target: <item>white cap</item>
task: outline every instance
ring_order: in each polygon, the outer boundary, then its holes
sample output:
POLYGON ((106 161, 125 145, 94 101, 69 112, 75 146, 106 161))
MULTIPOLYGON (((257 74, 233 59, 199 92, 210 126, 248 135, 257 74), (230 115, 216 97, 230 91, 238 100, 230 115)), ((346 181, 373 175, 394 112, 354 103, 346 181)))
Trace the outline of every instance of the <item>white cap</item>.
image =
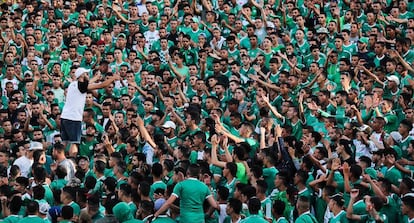
POLYGON ((396 131, 394 131, 389 134, 390 136, 391 137, 392 137, 395 142, 400 143, 402 139, 402 135, 398 132, 396 131))
POLYGON ((81 67, 79 67, 75 72, 76 79, 80 77, 82 74, 87 73, 91 70, 90 69, 86 69, 81 67))
POLYGON ((390 75, 392 76, 387 77, 387 80, 392 81, 396 83, 398 86, 400 83, 400 82, 399 78, 395 75, 390 75))
POLYGON ((166 121, 162 127, 165 128, 171 128, 176 129, 176 126, 174 122, 170 121, 166 121))
POLYGON ((322 27, 317 30, 317 34, 323 34, 321 33, 325 34, 329 34, 329 32, 327 28, 323 27, 322 27))
POLYGON ((43 146, 42 143, 33 141, 30 143, 30 146, 29 151, 38 150, 43 150, 43 146))
POLYGON ((50 205, 48 203, 44 202, 39 202, 39 211, 40 213, 45 215, 48 214, 50 207, 50 205))

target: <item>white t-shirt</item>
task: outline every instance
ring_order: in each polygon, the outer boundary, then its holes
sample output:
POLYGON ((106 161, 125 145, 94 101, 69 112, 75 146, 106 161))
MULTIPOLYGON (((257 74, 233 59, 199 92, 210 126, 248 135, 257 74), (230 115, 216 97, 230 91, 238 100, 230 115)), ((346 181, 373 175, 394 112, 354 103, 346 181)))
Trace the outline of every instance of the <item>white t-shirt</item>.
POLYGON ((14 78, 10 80, 6 78, 5 77, 2 81, 1 79, 1 89, 3 89, 3 95, 7 95, 6 86, 7 83, 10 82, 13 84, 13 89, 16 90, 18 89, 18 86, 19 82, 16 77, 12 77, 14 78))
POLYGON ((219 219, 219 223, 223 223, 225 218, 226 218, 227 214, 226 215, 226 210, 227 204, 219 204, 220 210, 219 219))
POLYGON ((152 46, 155 42, 159 40, 159 34, 158 30, 154 31, 149 31, 149 30, 144 33, 144 36, 146 40, 145 47, 149 50, 150 50, 152 46))
POLYGON ((67 93, 66 100, 66 101, 62 111, 61 118, 74 121, 82 121, 84 108, 86 99, 86 91, 85 93, 81 93, 78 88, 78 81, 74 81, 69 85, 67 93))
POLYGON ((20 157, 14 161, 13 165, 17 165, 19 168, 21 172, 21 176, 28 177, 28 175, 30 171, 32 165, 34 161, 30 159, 25 156, 22 156, 20 157))

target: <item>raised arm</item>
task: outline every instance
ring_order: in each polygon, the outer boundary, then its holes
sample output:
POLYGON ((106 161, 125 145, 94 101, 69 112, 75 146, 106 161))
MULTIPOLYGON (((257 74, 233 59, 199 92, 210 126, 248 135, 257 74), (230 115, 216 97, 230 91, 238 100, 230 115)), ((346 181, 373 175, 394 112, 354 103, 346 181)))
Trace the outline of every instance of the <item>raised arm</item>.
POLYGON ((220 133, 224 135, 235 142, 236 143, 240 143, 245 141, 245 140, 239 137, 234 135, 231 133, 220 124, 216 124, 216 132, 220 133))
POLYGON ((119 80, 119 75, 115 75, 117 74, 114 75, 109 77, 104 81, 99 83, 96 83, 88 84, 87 90, 94 90, 104 88, 106 87, 116 80, 119 80))
POLYGON ((137 124, 139 128, 140 132, 143 137, 151 146, 151 147, 156 148, 157 146, 156 144, 150 135, 145 127, 144 122, 140 116, 138 116, 137 119, 137 124))
POLYGON ((183 77, 185 76, 181 75, 174 65, 173 65, 171 60, 169 60, 168 63, 168 65, 172 72, 178 77, 180 82, 183 82, 185 78, 183 77))
POLYGON ((262 97, 267 106, 272 112, 276 117, 284 122, 285 120, 283 116, 279 113, 275 107, 271 105, 268 97, 264 95, 262 95, 262 97))
POLYGON ((358 196, 359 192, 359 190, 355 189, 351 192, 351 199, 350 199, 346 213, 346 217, 351 220, 361 221, 361 216, 353 214, 353 205, 357 196, 358 196))
POLYGON ((219 162, 217 154, 218 146, 220 141, 218 136, 217 135, 213 135, 211 138, 212 149, 211 150, 211 160, 212 164, 219 167, 224 168, 226 164, 226 162, 220 161, 219 162))

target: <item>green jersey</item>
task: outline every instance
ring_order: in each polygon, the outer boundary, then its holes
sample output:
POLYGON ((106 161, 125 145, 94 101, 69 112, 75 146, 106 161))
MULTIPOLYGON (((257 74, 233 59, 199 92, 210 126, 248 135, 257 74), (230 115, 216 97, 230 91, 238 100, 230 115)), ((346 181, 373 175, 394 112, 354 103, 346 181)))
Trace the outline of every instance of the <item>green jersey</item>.
POLYGON ((261 212, 263 213, 264 217, 269 218, 273 217, 272 216, 271 210, 272 208, 272 200, 271 202, 270 198, 265 198, 265 199, 261 201, 261 212))
POLYGON ((10 215, 2 220, 6 223, 16 223, 20 221, 21 219, 21 217, 17 215, 10 215))
POLYGON ((263 175, 264 179, 267 184, 268 188, 266 192, 267 196, 268 195, 273 191, 274 187, 274 180, 276 176, 279 171, 274 166, 267 168, 263 168, 263 175))
POLYGON ((167 185, 163 182, 161 181, 157 181, 153 183, 150 188, 150 196, 152 200, 153 198, 153 197, 155 190, 160 189, 166 190, 167 185))
POLYGON ((329 223, 348 223, 348 220, 346 216, 346 212, 343 210, 341 210, 338 214, 329 219, 329 223))
POLYGON ((44 219, 41 218, 36 215, 28 215, 28 216, 23 218, 19 221, 17 222, 22 223, 43 223, 45 222, 44 219))
POLYGON ((388 168, 384 176, 384 178, 389 180, 392 184, 398 187, 399 187, 399 180, 403 179, 402 178, 402 175, 400 171, 394 166, 388 168))
POLYGON ((79 205, 73 201, 68 204, 68 205, 72 207, 73 209, 73 213, 75 216, 79 216, 81 211, 81 209, 79 205))
POLYGON ((162 215, 158 216, 154 221, 153 219, 152 223, 176 223, 176 221, 166 215, 162 215))
POLYGON ((299 216, 295 221, 295 223, 316 223, 317 221, 315 217, 308 211, 304 213, 299 216))
POLYGON ((204 223, 204 217, 203 204, 206 199, 212 196, 209 189, 205 184, 194 178, 189 178, 179 183, 174 187, 172 196, 175 196, 180 199, 180 223, 185 223, 189 222, 194 223, 204 223))
MULTIPOLYGON (((375 223, 377 222, 372 216, 368 215, 364 215, 361 217, 361 221, 368 223, 375 223)), ((383 213, 378 213, 379 217, 383 223, 388 223, 388 219, 386 215, 383 213)))
POLYGON ((242 223, 267 223, 267 221, 262 217, 258 215, 250 215, 250 216, 246 218, 239 222, 242 223))
POLYGON ((289 223, 286 219, 285 217, 281 217, 277 219, 275 223, 289 223))
POLYGON ((381 210, 381 212, 386 214, 390 222, 400 222, 400 216, 402 215, 401 210, 401 199, 395 194, 391 194, 387 196, 387 201, 386 203, 381 210))

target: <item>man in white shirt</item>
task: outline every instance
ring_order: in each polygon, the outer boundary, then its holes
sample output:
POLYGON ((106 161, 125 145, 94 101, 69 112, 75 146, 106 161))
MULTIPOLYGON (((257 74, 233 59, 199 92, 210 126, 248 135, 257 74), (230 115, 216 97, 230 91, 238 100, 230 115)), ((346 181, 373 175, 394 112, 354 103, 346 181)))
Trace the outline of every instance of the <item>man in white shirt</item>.
MULTIPOLYGON (((72 143, 69 152, 69 156, 76 156, 78 152, 78 147, 76 145, 80 143, 81 135, 81 125, 86 98, 86 92, 106 87, 114 81, 119 79, 119 75, 115 75, 108 77, 105 81, 98 83, 89 83, 89 74, 88 74, 90 70, 80 67, 75 71, 74 80, 70 84, 68 88, 67 93, 66 102, 61 115, 61 132, 62 140, 67 143, 72 143)), ((99 70, 97 75, 100 75, 99 70)), ((101 78, 95 78, 99 80, 101 78)))
POLYGON ((38 142, 32 142, 30 143, 30 147, 29 149, 25 151, 25 155, 22 156, 15 160, 13 164, 18 166, 21 172, 21 176, 28 177, 28 175, 31 169, 31 167, 34 161, 33 158, 33 152, 36 150, 43 150, 43 146, 42 143, 38 142))

